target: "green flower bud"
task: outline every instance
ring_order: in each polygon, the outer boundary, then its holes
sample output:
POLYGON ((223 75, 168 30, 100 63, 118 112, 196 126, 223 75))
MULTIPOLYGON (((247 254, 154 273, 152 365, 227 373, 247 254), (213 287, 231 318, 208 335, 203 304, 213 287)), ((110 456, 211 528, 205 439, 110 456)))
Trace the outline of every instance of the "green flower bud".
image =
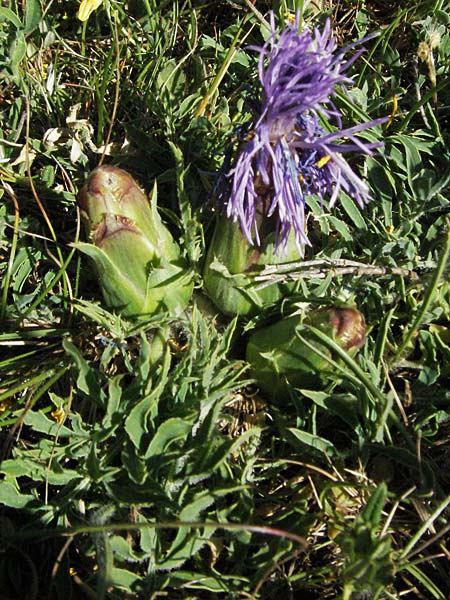
POLYGON ((95 265, 106 304, 110 307, 119 310, 126 316, 135 316, 166 311, 174 317, 186 308, 193 291, 192 275, 180 254, 179 249, 168 230, 163 224, 157 211, 155 191, 150 202, 134 180, 126 171, 106 164, 94 170, 84 187, 79 191, 78 202, 85 222, 90 243, 78 242, 75 247, 92 258, 95 265))
POLYGON ((255 332, 248 341, 246 352, 246 359, 251 365, 250 375, 255 379, 262 390, 275 399, 286 397, 287 383, 298 388, 313 389, 319 387, 325 376, 331 374, 333 368, 327 358, 335 360, 329 348, 318 341, 305 325, 313 326, 327 334, 343 349, 353 356, 365 342, 365 323, 363 315, 357 309, 336 307, 312 312, 302 320, 297 314, 255 332))
MULTIPOLYGON (((269 231, 265 236, 262 227, 260 232, 261 246, 251 245, 243 233, 239 224, 222 216, 217 221, 215 231, 209 248, 204 269, 204 283, 206 291, 214 303, 225 314, 251 317, 256 314, 263 308, 273 304, 293 291, 295 282, 282 283, 274 283, 260 289, 255 289, 261 284, 253 279, 260 272, 268 265, 283 264, 301 259, 300 254, 292 234, 288 240, 285 250, 275 253, 275 231, 269 231)), ((267 218, 263 226, 267 226, 267 218)))

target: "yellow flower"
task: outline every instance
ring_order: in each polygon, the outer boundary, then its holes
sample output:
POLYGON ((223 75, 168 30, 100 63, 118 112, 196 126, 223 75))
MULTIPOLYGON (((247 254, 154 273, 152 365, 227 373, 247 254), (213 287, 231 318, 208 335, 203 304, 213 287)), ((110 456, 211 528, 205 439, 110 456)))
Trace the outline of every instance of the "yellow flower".
POLYGON ((82 0, 79 8, 77 16, 79 20, 84 22, 88 20, 92 12, 96 10, 102 3, 102 0, 82 0))
POLYGON ((50 413, 52 418, 58 423, 61 424, 64 420, 66 416, 66 412, 61 408, 57 408, 50 413))
POLYGON ((0 413, 7 412, 5 411, 9 410, 12 404, 12 399, 7 399, 0 401, 0 413))

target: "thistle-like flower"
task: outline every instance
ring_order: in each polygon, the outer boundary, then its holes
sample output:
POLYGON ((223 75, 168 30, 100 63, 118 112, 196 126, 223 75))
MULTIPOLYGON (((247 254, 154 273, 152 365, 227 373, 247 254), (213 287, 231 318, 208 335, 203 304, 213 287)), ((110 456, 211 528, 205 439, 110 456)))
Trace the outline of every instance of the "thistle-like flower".
POLYGON ((330 34, 330 21, 326 22, 324 30, 304 31, 299 34, 297 21, 285 28, 277 38, 272 22, 272 35, 263 47, 253 48, 259 52, 259 76, 262 87, 261 111, 228 176, 231 180, 231 193, 226 203, 227 216, 239 224, 249 243, 260 245, 259 229, 261 218, 274 216, 276 221, 276 252, 285 247, 292 229, 301 255, 309 242, 305 229, 305 197, 314 194, 323 200, 329 196, 329 207, 335 203, 342 189, 362 208, 369 199, 369 188, 352 169, 343 156, 344 152, 360 152, 369 154, 381 144, 364 142, 354 134, 383 122, 384 118, 343 129, 341 115, 332 100, 338 85, 345 88, 352 80, 344 73, 362 51, 347 60, 344 55, 352 45, 337 51, 335 38, 330 34), (321 125, 322 119, 335 121, 338 129, 327 133, 321 125), (345 143, 337 143, 345 137, 345 143))
POLYGON ((344 56, 350 45, 338 52, 335 39, 331 36, 329 20, 322 32, 306 30, 299 34, 297 20, 277 35, 272 21, 272 35, 263 47, 252 48, 259 52, 259 76, 262 88, 261 109, 254 119, 252 128, 242 142, 236 159, 224 177, 230 181, 229 189, 222 188, 220 195, 228 218, 218 218, 205 264, 204 277, 206 291, 223 313, 249 316, 276 302, 292 290, 292 284, 273 284, 260 290, 255 283, 254 275, 265 266, 299 260, 309 242, 305 228, 305 202, 308 195, 317 195, 323 202, 327 198, 330 207, 335 203, 341 191, 350 195, 361 208, 369 199, 369 188, 352 169, 343 156, 344 152, 353 151, 369 154, 381 144, 363 142, 355 134, 387 120, 383 118, 343 129, 341 115, 332 100, 338 86, 345 88, 352 80, 344 73, 361 52, 347 60, 344 56), (321 123, 333 121, 338 125, 335 131, 327 133, 321 123))

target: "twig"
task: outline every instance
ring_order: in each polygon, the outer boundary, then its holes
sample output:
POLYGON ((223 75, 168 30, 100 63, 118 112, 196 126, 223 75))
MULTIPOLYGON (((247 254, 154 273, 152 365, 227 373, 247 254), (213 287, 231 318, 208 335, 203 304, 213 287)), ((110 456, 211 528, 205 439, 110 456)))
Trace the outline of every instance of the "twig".
POLYGON ((358 277, 366 275, 377 276, 390 274, 404 276, 416 281, 419 277, 415 271, 398 267, 388 267, 373 265, 345 259, 315 259, 317 260, 293 262, 283 265, 269 265, 259 274, 254 277, 254 280, 262 283, 254 289, 261 289, 275 283, 289 279, 295 281, 299 279, 314 278, 323 279, 331 273, 334 277, 350 274, 358 277))
MULTIPOLYGON (((414 76, 414 88, 417 102, 422 102, 422 99, 420 87, 418 79, 419 79, 418 64, 418 57, 414 55, 412 64, 414 76)), ((421 104, 419 108, 420 113, 422 117, 424 124, 427 129, 431 129, 431 127, 426 116, 423 104, 421 104)))
POLYGON ((448 495, 436 508, 432 514, 425 520, 420 527, 410 539, 403 549, 399 557, 401 560, 408 561, 410 555, 412 550, 416 545, 427 530, 431 530, 431 528, 442 512, 446 510, 450 503, 450 495, 448 495))
POLYGON ((388 369, 384 361, 382 361, 382 365, 385 376, 390 389, 396 402, 401 415, 405 426, 408 427, 409 423, 408 418, 402 403, 395 388, 389 375, 388 369))
POLYGON ((255 15, 258 19, 264 26, 268 28, 269 32, 271 29, 271 27, 269 23, 265 18, 261 12, 257 9, 251 1, 252 0, 244 0, 244 1, 247 6, 255 15))

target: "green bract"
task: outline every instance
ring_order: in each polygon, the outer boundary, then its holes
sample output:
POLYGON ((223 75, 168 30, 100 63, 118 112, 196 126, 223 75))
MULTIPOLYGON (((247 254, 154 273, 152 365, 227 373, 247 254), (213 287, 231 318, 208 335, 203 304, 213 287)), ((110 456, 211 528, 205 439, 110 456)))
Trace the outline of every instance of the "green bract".
POLYGON ((315 388, 321 381, 322 377, 331 372, 332 368, 328 359, 334 358, 331 351, 326 345, 319 342, 308 327, 313 327, 325 333, 352 356, 365 343, 365 323, 363 315, 357 309, 336 307, 312 312, 302 320, 297 314, 257 331, 251 336, 247 344, 246 357, 251 366, 251 376, 255 378, 261 389, 275 398, 281 399, 286 396, 287 384, 299 388, 315 388))
MULTIPOLYGON (((260 289, 256 289, 259 283, 253 278, 268 265, 288 263, 300 259, 300 255, 293 236, 290 236, 285 250, 275 254, 275 236, 274 231, 268 231, 266 235, 262 228, 260 232, 261 246, 251 245, 243 233, 239 224, 221 216, 217 221, 215 231, 207 255, 204 272, 204 282, 207 293, 219 309, 227 315, 252 316, 256 314, 263 308, 272 304, 293 291, 295 283, 272 284, 260 289)), ((266 222, 263 227, 268 227, 266 222)))
POLYGON ((150 202, 134 180, 126 171, 106 164, 94 170, 77 197, 87 228, 90 243, 77 243, 76 247, 92 258, 98 274, 105 301, 108 306, 119 310, 126 316, 150 315, 165 311, 174 317, 185 309, 191 296, 193 287, 192 275, 168 229, 163 224, 157 210, 155 188, 150 202))

